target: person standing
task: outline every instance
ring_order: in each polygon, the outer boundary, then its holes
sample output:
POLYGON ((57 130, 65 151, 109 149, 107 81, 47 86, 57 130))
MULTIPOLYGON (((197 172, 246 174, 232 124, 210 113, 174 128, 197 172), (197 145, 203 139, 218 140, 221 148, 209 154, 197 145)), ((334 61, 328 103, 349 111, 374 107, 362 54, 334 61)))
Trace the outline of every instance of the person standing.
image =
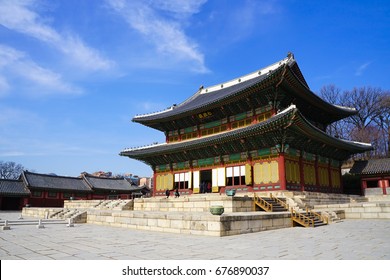
POLYGON ((169 189, 166 189, 165 195, 166 193, 166 198, 168 199, 170 195, 170 193, 169 189))

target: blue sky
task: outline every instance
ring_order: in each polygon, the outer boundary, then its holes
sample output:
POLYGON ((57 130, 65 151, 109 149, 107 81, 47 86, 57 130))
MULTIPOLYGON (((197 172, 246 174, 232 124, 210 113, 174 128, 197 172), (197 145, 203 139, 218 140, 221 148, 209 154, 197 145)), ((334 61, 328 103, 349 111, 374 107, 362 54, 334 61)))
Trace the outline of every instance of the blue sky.
POLYGON ((362 86, 372 86, 390 90, 390 1, 364 1, 244 0, 240 1, 224 0, 128 0, 0 0, 0 161, 16 161, 35 172, 75 176, 84 171, 91 172, 101 170, 116 173, 131 173, 143 176, 151 175, 151 169, 142 163, 118 155, 121 149, 165 141, 163 133, 131 122, 132 116, 164 109, 173 104, 181 102, 196 92, 200 85, 208 86, 229 80, 264 67, 285 57, 288 51, 293 52, 310 87, 316 93, 324 85, 334 84, 344 90, 362 86))

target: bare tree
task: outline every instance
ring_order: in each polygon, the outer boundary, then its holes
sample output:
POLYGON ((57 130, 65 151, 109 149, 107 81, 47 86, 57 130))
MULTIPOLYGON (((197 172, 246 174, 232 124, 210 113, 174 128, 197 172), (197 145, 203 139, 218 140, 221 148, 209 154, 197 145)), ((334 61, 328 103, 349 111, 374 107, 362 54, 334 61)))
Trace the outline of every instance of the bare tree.
POLYGON ((0 179, 17 179, 20 175, 24 169, 24 168, 21 164, 17 164, 14 162, 6 162, 0 161, 0 179))
POLYGON ((359 88, 355 88, 350 91, 345 91, 343 94, 343 105, 350 107, 356 108, 358 112, 353 116, 345 120, 352 123, 352 124, 359 129, 363 129, 368 126, 371 125, 380 114, 381 109, 382 91, 380 88, 366 87, 359 88))
MULTIPOLYGON (((332 84, 330 85, 323 86, 320 90, 320 96, 326 101, 334 105, 344 105, 342 104, 343 98, 343 94, 340 88, 336 87, 336 86, 332 84)), ((346 119, 343 119, 328 125, 326 132, 331 135, 337 137, 339 137, 345 139, 349 139, 349 132, 351 131, 352 127, 349 123, 344 120, 346 119)))
POLYGON ((380 127, 381 131, 381 135, 382 141, 381 145, 383 148, 383 152, 385 156, 389 157, 390 155, 390 91, 385 91, 381 97, 380 106, 380 115, 375 120, 376 124, 380 127))
POLYGON ((357 114, 342 120, 330 124, 327 129, 327 133, 349 140, 371 143, 375 150, 363 155, 365 157, 377 157, 390 156, 390 91, 384 91, 380 88, 370 87, 353 88, 352 90, 343 92, 334 85, 329 85, 321 88, 320 95, 323 99, 333 104, 337 104, 357 109, 357 114))

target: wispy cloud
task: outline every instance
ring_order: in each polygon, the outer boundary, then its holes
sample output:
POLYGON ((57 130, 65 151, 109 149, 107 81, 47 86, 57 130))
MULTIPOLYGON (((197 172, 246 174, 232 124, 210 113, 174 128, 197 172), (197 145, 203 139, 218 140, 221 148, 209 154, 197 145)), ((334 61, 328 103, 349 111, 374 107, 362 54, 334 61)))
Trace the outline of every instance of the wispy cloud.
POLYGON ((38 6, 38 1, 34 0, 0 0, 0 24, 9 29, 32 37, 48 44, 55 48, 64 54, 80 67, 87 70, 91 71, 106 70, 112 68, 114 64, 111 60, 105 58, 96 50, 88 46, 75 34, 63 34, 58 31, 47 23, 48 21, 44 18, 35 10, 38 6))
POLYGON ((209 71, 205 65, 203 53, 199 49, 198 44, 191 39, 185 32, 184 27, 188 18, 192 15, 198 12, 200 7, 207 1, 203 0, 181 1, 177 0, 165 1, 160 0, 156 1, 144 1, 136 0, 132 1, 118 0, 106 0, 109 6, 128 23, 131 29, 135 30, 151 43, 158 52, 160 54, 168 56, 168 60, 174 60, 180 62, 188 62, 193 71, 204 73, 209 71))
POLYGON ((11 83, 16 87, 25 86, 39 88, 41 94, 54 92, 58 93, 77 94, 82 92, 82 90, 64 81, 61 75, 50 70, 40 66, 30 59, 25 53, 10 47, 0 44, 0 95, 6 95, 9 90, 11 90, 12 86, 8 80, 19 80, 22 82, 16 83, 11 83))
POLYGON ((372 62, 367 62, 363 64, 358 67, 355 72, 355 76, 359 76, 363 75, 364 72, 371 63, 372 62))

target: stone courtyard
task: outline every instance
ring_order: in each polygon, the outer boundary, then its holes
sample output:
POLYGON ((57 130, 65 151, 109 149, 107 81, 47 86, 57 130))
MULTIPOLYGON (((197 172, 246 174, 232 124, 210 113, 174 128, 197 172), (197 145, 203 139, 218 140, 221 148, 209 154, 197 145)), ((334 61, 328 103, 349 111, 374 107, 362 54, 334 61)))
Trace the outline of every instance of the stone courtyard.
MULTIPOLYGON (((390 230, 390 219, 361 219, 357 220, 347 219, 340 222, 316 228, 293 227, 225 237, 217 237, 147 231, 96 225, 92 224, 76 224, 72 227, 68 227, 64 224, 50 224, 39 230, 35 225, 15 225, 9 230, 0 231, 0 260, 6 260, 113 260, 154 260, 158 259, 167 260, 210 260, 214 259, 225 260, 256 260, 260 259, 277 260, 390 260, 390 242, 388 234, 390 230)), ((17 220, 21 212, 0 212, 0 219, 17 220)))

